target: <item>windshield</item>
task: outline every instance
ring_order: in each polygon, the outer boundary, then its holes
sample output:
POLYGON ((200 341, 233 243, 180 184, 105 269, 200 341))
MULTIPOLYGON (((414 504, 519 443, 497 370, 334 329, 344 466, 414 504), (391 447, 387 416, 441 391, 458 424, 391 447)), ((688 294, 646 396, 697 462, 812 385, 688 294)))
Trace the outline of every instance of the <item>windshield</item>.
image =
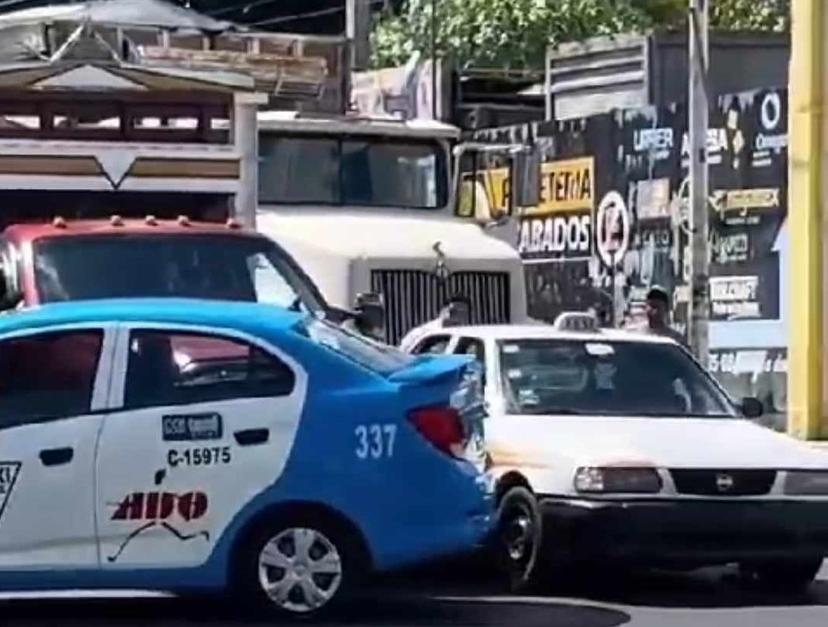
POLYGON ((315 312, 325 309, 321 299, 290 258, 271 241, 260 237, 244 237, 237 235, 189 235, 185 236, 129 234, 128 235, 68 237, 42 240, 34 244, 35 279, 40 302, 130 297, 178 297, 259 302, 288 307, 302 305, 315 312))
POLYGON ((343 139, 325 136, 283 136, 263 135, 260 140, 260 155, 259 198, 263 203, 375 206, 426 209, 440 208, 447 203, 447 178, 445 158, 440 145, 436 142, 394 138, 343 139))
POLYGON ((333 325, 322 320, 312 319, 306 323, 306 330, 313 341, 334 351, 363 367, 383 375, 391 374, 410 364, 418 358, 403 352, 393 347, 375 342, 363 336, 352 333, 341 327, 333 325))
POLYGON ((678 417, 736 417, 735 410, 724 395, 705 372, 680 348, 671 344, 533 339, 499 342, 499 355, 502 380, 509 413, 520 414, 567 414, 678 417))

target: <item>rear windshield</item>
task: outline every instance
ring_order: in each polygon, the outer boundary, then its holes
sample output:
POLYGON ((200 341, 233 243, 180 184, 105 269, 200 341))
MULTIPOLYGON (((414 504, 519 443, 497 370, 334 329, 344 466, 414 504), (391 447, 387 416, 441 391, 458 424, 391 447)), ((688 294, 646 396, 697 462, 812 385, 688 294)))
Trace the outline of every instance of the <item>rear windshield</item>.
POLYGON ((40 303, 134 297, 175 297, 260 302, 287 307, 298 305, 297 300, 313 311, 320 311, 324 306, 307 279, 302 277, 284 252, 273 242, 264 238, 233 235, 158 235, 129 234, 110 236, 87 236, 45 239, 34 243, 35 279, 40 303))
POLYGON ((319 319, 311 319, 305 326, 309 336, 315 342, 332 350, 363 367, 382 375, 388 375, 401 369, 416 361, 417 357, 407 354, 393 347, 379 343, 319 319))

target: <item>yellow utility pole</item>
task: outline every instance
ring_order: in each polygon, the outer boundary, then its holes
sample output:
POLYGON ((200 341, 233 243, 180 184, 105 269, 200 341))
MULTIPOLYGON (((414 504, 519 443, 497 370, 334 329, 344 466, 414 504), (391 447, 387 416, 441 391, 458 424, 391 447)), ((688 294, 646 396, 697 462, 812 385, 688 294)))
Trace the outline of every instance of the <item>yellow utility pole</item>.
POLYGON ((792 0, 792 56, 790 70, 789 109, 789 230, 794 256, 787 279, 790 292, 790 327, 788 381, 789 432, 796 437, 809 440, 828 439, 828 379, 826 369, 826 326, 828 322, 826 302, 827 255, 828 247, 823 243, 828 236, 828 211, 826 207, 828 175, 828 122, 825 72, 828 68, 828 8, 823 0, 792 0))

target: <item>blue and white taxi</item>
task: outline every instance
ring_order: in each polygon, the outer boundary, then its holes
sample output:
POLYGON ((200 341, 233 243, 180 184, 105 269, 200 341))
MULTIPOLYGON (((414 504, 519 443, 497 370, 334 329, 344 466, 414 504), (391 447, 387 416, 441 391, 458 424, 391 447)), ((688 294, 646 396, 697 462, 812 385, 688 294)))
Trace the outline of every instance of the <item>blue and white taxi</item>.
POLYGON ((4 590, 61 589, 143 589, 179 592, 233 588, 275 612, 306 615, 330 606, 369 571, 384 571, 475 548, 490 530, 492 497, 475 448, 483 416, 476 365, 469 359, 412 358, 311 317, 261 304, 165 300, 123 300, 51 305, 0 319, 0 587, 4 590))
POLYGON ((489 407, 484 446, 491 460, 501 521, 503 558, 516 587, 522 587, 547 569, 571 576, 573 566, 612 560, 679 568, 738 563, 746 577, 777 589, 799 590, 810 584, 828 553, 828 454, 749 420, 761 414, 762 406, 755 398, 734 402, 682 347, 670 339, 628 332, 583 328, 581 317, 569 316, 566 326, 576 331, 541 325, 454 327, 430 330, 412 349, 415 353, 474 354, 485 366, 485 396, 489 407))

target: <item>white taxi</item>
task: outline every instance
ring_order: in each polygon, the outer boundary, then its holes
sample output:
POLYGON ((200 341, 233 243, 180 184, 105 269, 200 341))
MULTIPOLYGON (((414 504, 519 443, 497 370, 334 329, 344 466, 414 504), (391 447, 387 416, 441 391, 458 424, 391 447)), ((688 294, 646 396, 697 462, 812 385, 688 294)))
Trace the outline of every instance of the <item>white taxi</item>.
POLYGON ((748 578, 777 588, 801 590, 814 579, 828 551, 828 455, 806 444, 763 427, 750 420, 762 414, 762 405, 754 398, 735 403, 685 349, 669 339, 615 330, 564 331, 553 326, 443 327, 427 334, 410 350, 415 353, 473 353, 485 366, 485 394, 490 416, 485 425, 485 444, 497 486, 503 545, 501 554, 517 589, 550 571, 569 572, 568 566, 613 561, 687 569, 705 565, 737 563, 748 578))

